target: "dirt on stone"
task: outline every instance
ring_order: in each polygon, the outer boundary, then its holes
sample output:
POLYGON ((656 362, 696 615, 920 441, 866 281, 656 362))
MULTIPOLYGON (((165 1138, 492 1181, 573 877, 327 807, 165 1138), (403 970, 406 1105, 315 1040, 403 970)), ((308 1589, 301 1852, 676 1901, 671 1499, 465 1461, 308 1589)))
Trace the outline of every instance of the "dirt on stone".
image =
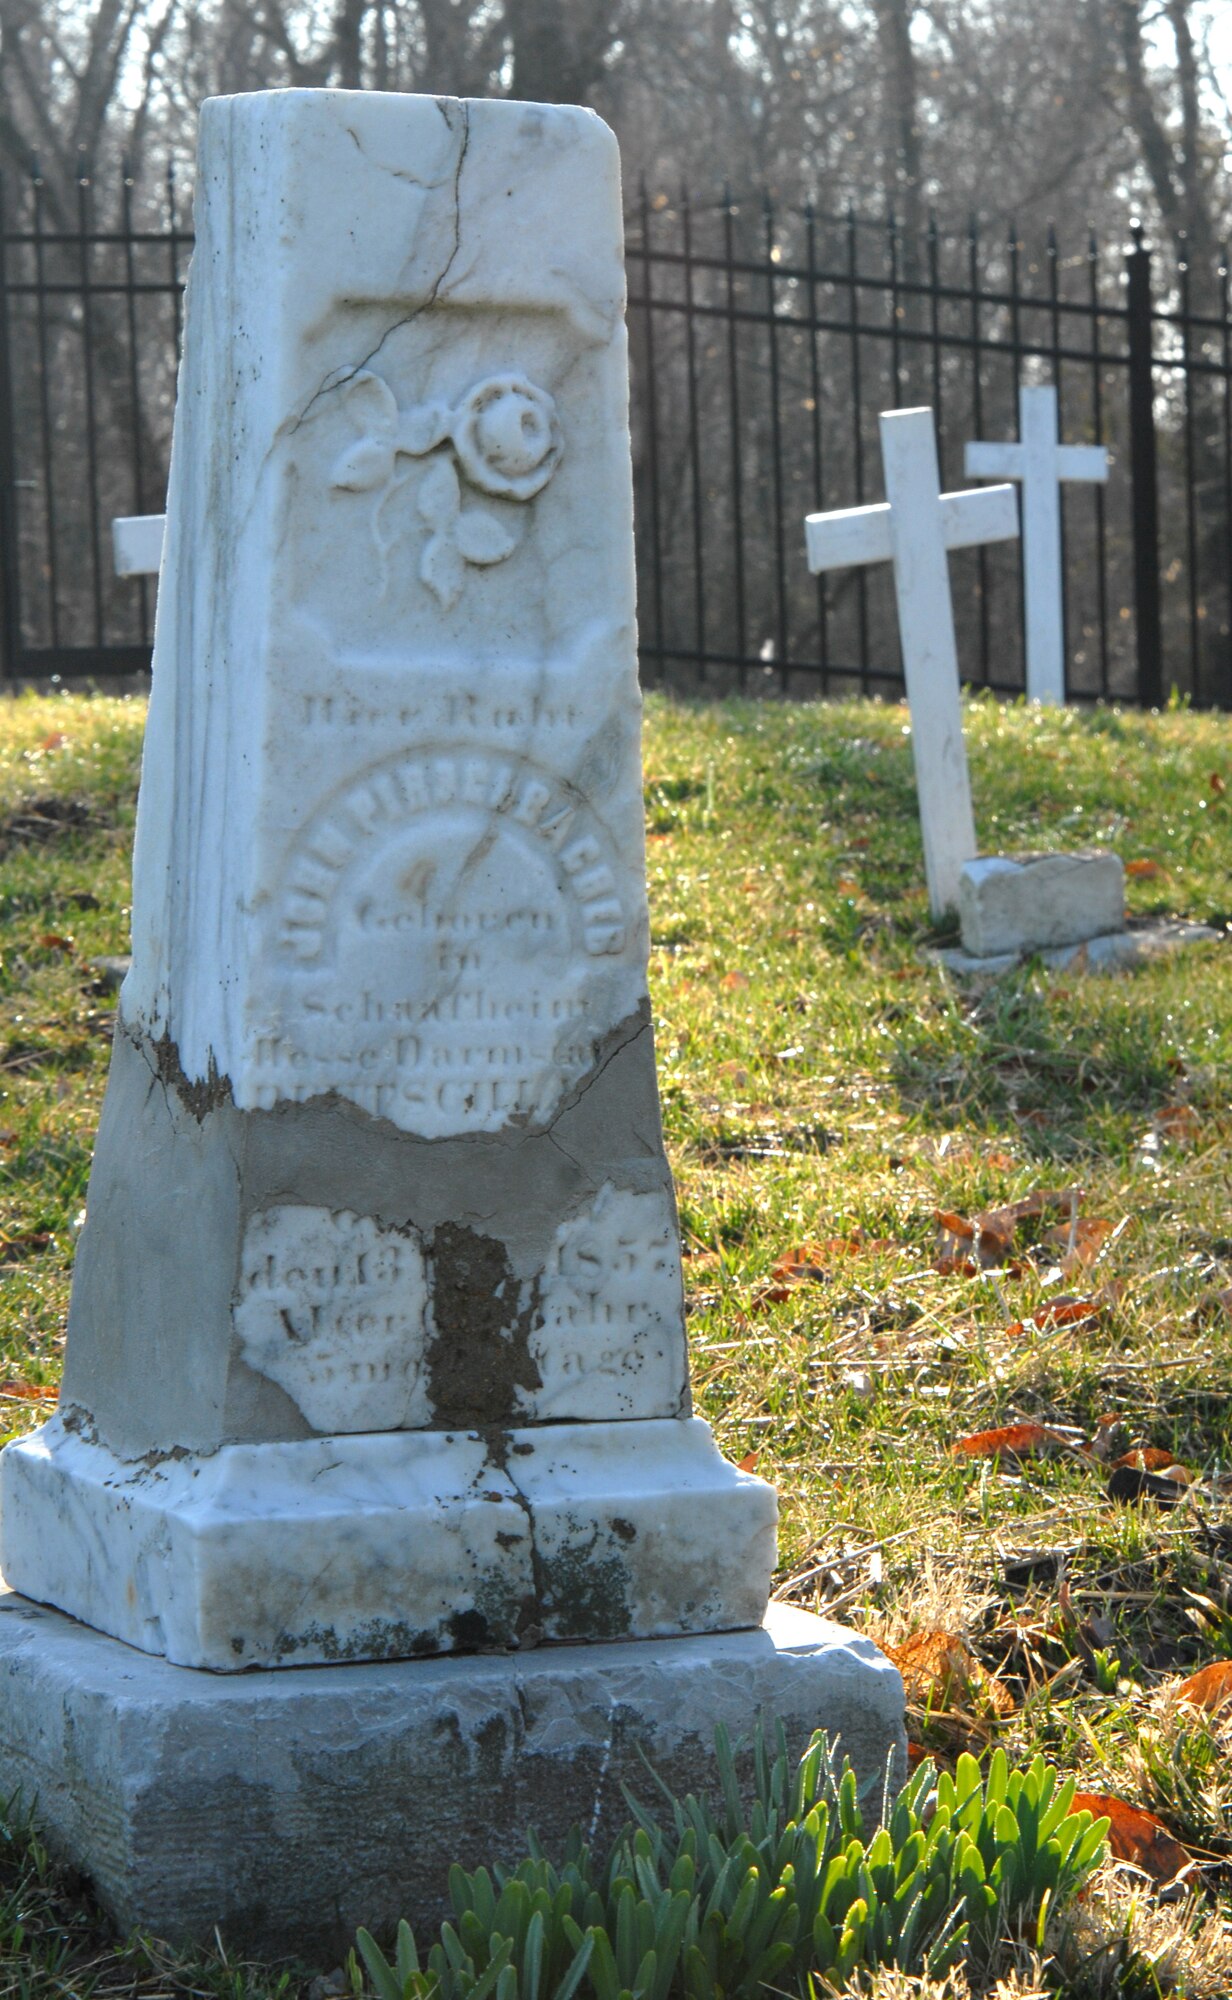
POLYGON ((529 1338, 539 1307, 539 1286, 536 1280, 526 1292, 514 1273, 504 1243, 452 1221, 436 1227, 428 1250, 434 1276, 432 1291, 435 1334, 426 1354, 430 1394, 436 1421, 452 1427, 481 1429, 506 1427, 518 1421, 516 1391, 541 1388, 541 1375, 529 1351, 529 1338))

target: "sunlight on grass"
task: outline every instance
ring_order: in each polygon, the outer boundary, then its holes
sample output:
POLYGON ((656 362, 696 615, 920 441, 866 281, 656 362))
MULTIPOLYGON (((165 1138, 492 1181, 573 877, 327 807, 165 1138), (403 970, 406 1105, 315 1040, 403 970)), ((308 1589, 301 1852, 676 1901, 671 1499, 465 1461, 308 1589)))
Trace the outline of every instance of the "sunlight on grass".
MULTIPOLYGON (((906 711, 886 704, 682 706, 657 697, 648 702, 645 752, 652 989, 665 1128, 680 1195, 696 1400, 731 1458, 752 1462, 781 1489, 781 1589, 897 1645, 932 1628, 960 1637, 1007 1700, 938 1699, 913 1712, 912 1731, 943 1755, 1002 1739, 1014 1757, 1045 1749, 1095 1789, 1126 1787, 1204 1853, 1232 1856, 1232 1782, 1223 1724, 1168 1702, 1175 1678, 1232 1651, 1232 1202, 1229 1198, 1232 951, 1220 942, 1128 975, 1049 974, 1033 963, 983 987, 960 988, 931 960, 906 711), (1154 1448, 1193 1475, 1177 1505, 1109 1498, 1109 1459, 1083 1451, 1102 1423, 1105 1443, 1154 1448), (984 1218, 1038 1190, 1064 1198, 1059 1214, 1022 1219, 1005 1257, 940 1259, 937 1215, 984 1218), (1060 1428, 1063 1443, 1045 1456, 961 1457, 950 1449, 964 1434, 1020 1422, 1060 1428), (1066 1297, 1092 1303, 1077 1322, 1058 1308, 1066 1297)), ((9 702, 0 713, 0 885, 5 921, 0 996, 0 1249, 5 1265, 0 1431, 12 1436, 37 1421, 58 1378, 72 1257, 105 1075, 115 1002, 96 961, 127 948, 128 860, 142 719, 140 704, 65 697, 9 702)), ((966 708, 977 826, 986 851, 1110 844, 1130 864, 1130 908, 1232 926, 1232 722, 1222 716, 1031 710, 975 699, 966 708)))

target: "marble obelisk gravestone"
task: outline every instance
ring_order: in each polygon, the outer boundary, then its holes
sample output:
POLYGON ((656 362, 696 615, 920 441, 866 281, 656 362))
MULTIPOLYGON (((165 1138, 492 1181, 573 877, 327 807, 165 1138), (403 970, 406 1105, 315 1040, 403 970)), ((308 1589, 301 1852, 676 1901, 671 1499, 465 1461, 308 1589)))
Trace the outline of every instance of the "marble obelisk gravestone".
POLYGON ((339 93, 280 92, 207 104, 135 864, 134 938, 75 1277, 61 1413, 1 1458, 0 1795, 20 1789, 120 1923, 267 1952, 344 1953, 355 1928, 440 1918, 450 1864, 517 1866, 531 1825, 556 1849, 573 1823, 609 1839, 646 1757, 680 1792, 708 1784, 713 1730, 782 1720, 795 1746, 824 1723, 873 1784, 904 1745, 900 1677, 869 1643, 767 1598, 776 1529, 772 1489, 726 1464, 689 1405, 676 1216, 660 1130, 648 1009, 619 184, 613 137, 581 109, 339 93))
POLYGON ((689 1403, 676 1214, 659 1124, 649 1012, 618 165, 611 136, 592 115, 522 106, 328 93, 274 93, 208 104, 135 862, 133 945, 74 1284, 62 1405, 51 1425, 3 1454, 0 1563, 11 1585, 150 1652, 216 1670, 755 1626, 766 1606, 774 1543, 774 1494, 725 1463, 689 1403))

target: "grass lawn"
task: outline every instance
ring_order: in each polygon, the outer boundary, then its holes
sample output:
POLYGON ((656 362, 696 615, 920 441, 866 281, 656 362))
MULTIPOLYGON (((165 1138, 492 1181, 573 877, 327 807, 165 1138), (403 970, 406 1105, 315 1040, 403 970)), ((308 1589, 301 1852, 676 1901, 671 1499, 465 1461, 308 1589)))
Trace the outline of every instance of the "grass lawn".
MULTIPOLYGON (((922 955, 928 923, 905 710, 883 704, 686 706, 649 702, 645 753, 653 992, 664 1117, 680 1197, 696 1398, 730 1458, 756 1463, 782 1493, 780 1594, 852 1622, 898 1652, 908 1685, 913 1741, 944 1758, 1003 1741, 1012 1760, 1043 1750, 1084 1785, 1153 1811, 1199 1863, 1194 1895, 1160 1906, 1140 1896, 1135 1935, 1142 1950, 1168 1950, 1161 1990, 1232 1994, 1232 1720, 1177 1701, 1178 1682, 1232 1652, 1232 943, 1205 945, 1130 975, 1046 974, 1037 966, 964 990, 922 955), (1007 1425, 1030 1427, 983 1449, 962 1441, 1007 1425)), ((12 1437, 40 1419, 56 1395, 73 1252, 107 1063, 114 1002, 94 963, 127 945, 128 863, 143 712, 139 704, 68 697, 10 702, 0 712, 0 1068, 5 1088, 0 1120, 0 1432, 12 1437)), ((1110 843, 1128 864, 1130 908, 1232 924, 1232 720, 1183 713, 1039 712, 974 700, 967 716, 977 823, 985 851, 1110 843)), ((84 1896, 23 1836, 0 1851, 0 1994, 306 1994, 307 1979, 111 1943, 84 1896)), ((1102 1964, 1047 1990, 1151 1992, 1102 1964)), ((1101 1891, 1101 1909, 1126 1913, 1125 1881, 1101 1891)))

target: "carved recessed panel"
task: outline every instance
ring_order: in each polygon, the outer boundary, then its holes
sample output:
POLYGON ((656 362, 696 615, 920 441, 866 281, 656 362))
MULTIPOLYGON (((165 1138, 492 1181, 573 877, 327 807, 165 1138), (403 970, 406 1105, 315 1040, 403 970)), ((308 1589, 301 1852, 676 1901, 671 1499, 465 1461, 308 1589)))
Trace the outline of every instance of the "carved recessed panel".
POLYGON ((266 940, 278 1003, 251 1037, 252 1075, 258 1106, 338 1089, 368 1110, 428 1137, 539 1120, 549 1115, 570 1082, 584 1073, 607 1023, 594 1008, 605 973, 628 949, 629 923, 619 869, 602 825, 577 792, 521 758, 447 748, 386 759, 367 768, 308 817, 291 843, 266 940))

